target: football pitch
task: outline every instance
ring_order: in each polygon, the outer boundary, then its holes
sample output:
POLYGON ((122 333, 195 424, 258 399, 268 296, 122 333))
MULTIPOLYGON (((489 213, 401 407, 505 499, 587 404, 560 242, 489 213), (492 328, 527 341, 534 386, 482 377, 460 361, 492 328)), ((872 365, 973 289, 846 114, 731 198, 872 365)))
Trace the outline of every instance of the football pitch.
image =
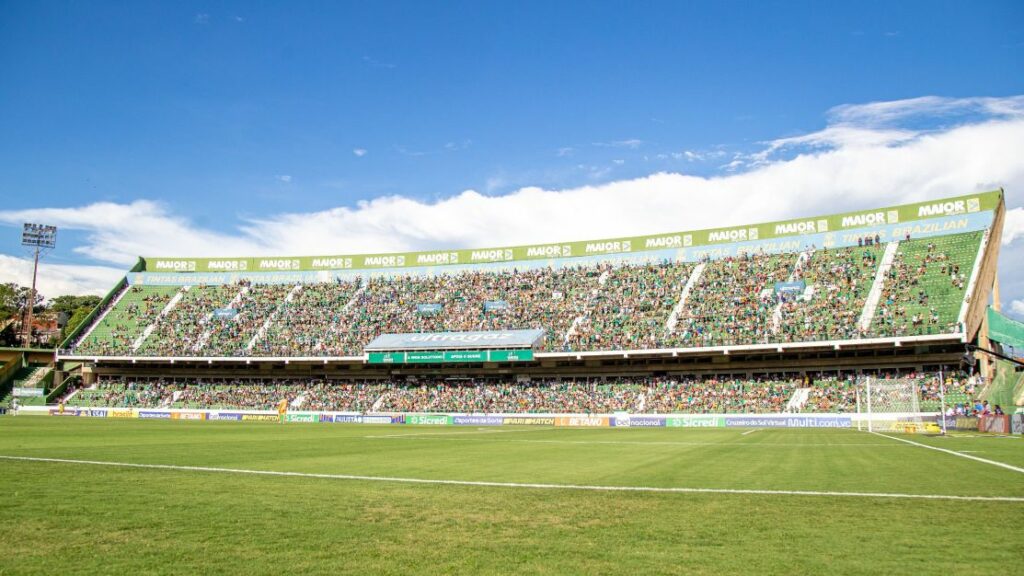
POLYGON ((729 573, 1007 573, 1024 565, 1020 519, 1024 513, 1024 439, 966 434, 952 437, 886 436, 851 430, 691 429, 585 429, 522 427, 454 427, 115 420, 24 416, 0 418, 0 574, 45 573, 451 573, 494 574, 729 573))

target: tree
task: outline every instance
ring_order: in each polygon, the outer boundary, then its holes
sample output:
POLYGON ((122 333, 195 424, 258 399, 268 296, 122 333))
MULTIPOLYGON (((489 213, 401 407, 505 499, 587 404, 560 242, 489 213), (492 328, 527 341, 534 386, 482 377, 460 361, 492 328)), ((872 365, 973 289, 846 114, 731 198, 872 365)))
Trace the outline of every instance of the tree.
POLYGON ((6 320, 12 316, 16 315, 19 311, 18 295, 20 287, 14 283, 5 283, 0 285, 0 321, 6 320))
POLYGON ((62 329, 60 339, 62 342, 82 324, 94 307, 78 307, 71 315, 68 321, 62 329))
POLYGON ((86 296, 63 295, 52 299, 49 303, 49 308, 58 313, 62 312, 67 313, 69 317, 74 315, 78 309, 83 308, 93 309, 101 302, 101 297, 91 295, 86 296))

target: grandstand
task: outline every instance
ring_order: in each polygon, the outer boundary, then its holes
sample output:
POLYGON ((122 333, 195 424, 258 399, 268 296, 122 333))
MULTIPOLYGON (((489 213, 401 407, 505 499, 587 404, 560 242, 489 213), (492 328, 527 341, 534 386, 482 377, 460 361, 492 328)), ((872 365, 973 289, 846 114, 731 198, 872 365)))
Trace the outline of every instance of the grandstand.
POLYGON ((81 366, 82 387, 67 395, 70 405, 163 408, 270 408, 283 396, 297 409, 368 412, 699 413, 851 412, 857 375, 921 379, 923 406, 938 410, 930 391, 941 370, 963 384, 956 399, 967 405, 981 389, 971 377, 957 372, 964 343, 976 340, 994 280, 1004 208, 1002 190, 914 204, 746 226, 559 244, 397 254, 280 258, 141 258, 82 327, 62 345, 57 361, 81 366), (454 347, 450 343, 468 334, 485 339, 528 329, 543 335, 534 342, 454 347), (377 339, 400 337, 402 345, 380 346, 377 339), (416 336, 439 344, 411 347, 416 336))

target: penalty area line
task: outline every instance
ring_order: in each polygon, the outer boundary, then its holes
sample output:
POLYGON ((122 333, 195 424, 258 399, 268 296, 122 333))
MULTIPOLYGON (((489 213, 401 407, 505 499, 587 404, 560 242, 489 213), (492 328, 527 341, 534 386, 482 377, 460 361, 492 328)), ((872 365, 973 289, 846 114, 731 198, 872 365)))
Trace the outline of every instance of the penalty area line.
POLYGON ((829 497, 852 498, 872 498, 1001 502, 1024 503, 1024 497, 1004 496, 970 496, 954 495, 794 490, 744 489, 680 487, 614 486, 540 483, 526 483, 410 478, 394 477, 240 469, 215 467, 154 464, 0 455, 0 460, 102 466, 126 468, 284 477, 380 482, 414 484, 504 488, 563 490, 578 491, 701 494, 829 497))
POLYGON ((1024 468, 1019 467, 997 461, 979 457, 964 453, 925 444, 872 431, 868 433, 919 447, 937 451, 999 467, 1018 473, 1024 474, 1024 468))

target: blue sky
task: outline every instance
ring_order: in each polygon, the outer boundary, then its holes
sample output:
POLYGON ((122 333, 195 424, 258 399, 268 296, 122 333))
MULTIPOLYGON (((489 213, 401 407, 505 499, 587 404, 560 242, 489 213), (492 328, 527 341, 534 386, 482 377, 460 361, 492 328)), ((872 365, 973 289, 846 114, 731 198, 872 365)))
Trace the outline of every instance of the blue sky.
MULTIPOLYGON (((665 2, 270 3, 200 2, 2 2, 0 26, 0 189, 5 200, 0 218, 0 279, 22 277, 24 252, 17 244, 21 218, 48 217, 62 227, 60 247, 48 260, 70 276, 52 288, 95 291, 136 253, 319 251, 328 253, 489 243, 488 227, 441 233, 420 222, 392 218, 394 211, 450 205, 453 214, 518 214, 531 187, 562 196, 569 212, 530 215, 531 221, 494 240, 598 233, 605 230, 565 224, 568 213, 594 221, 631 198, 645 197, 656 212, 661 195, 697 194, 686 183, 648 179, 659 174, 699 178, 702 223, 779 216, 859 202, 888 203, 1003 185, 1008 189, 1010 209, 1022 206, 1012 186, 1022 174, 1020 159, 982 160, 983 174, 964 168, 948 177, 906 176, 893 158, 877 184, 828 186, 826 176, 844 156, 903 148, 934 160, 978 137, 967 128, 996 130, 1005 145, 1016 144, 1024 102, 1024 2, 665 2), (761 183, 740 196, 766 201, 775 211, 712 205, 716 183, 732 190, 747 180, 761 183), (822 192, 813 202, 785 191, 814 184, 822 192), (584 190, 604 190, 605 203, 591 201, 584 190), (926 147, 933 137, 947 143, 942 154, 926 147), (309 222, 309 239, 290 240, 309 222), (887 115, 886 103, 898 103, 899 114, 887 115)), ((686 228, 688 218, 665 221, 637 214, 610 235, 651 227, 686 228)), ((1019 298, 1024 315, 1024 289, 1009 289, 1010 302, 1019 298)), ((1022 251, 1023 240, 1008 243, 1005 252, 1022 251)), ((454 218, 446 227, 468 227, 454 218)))

